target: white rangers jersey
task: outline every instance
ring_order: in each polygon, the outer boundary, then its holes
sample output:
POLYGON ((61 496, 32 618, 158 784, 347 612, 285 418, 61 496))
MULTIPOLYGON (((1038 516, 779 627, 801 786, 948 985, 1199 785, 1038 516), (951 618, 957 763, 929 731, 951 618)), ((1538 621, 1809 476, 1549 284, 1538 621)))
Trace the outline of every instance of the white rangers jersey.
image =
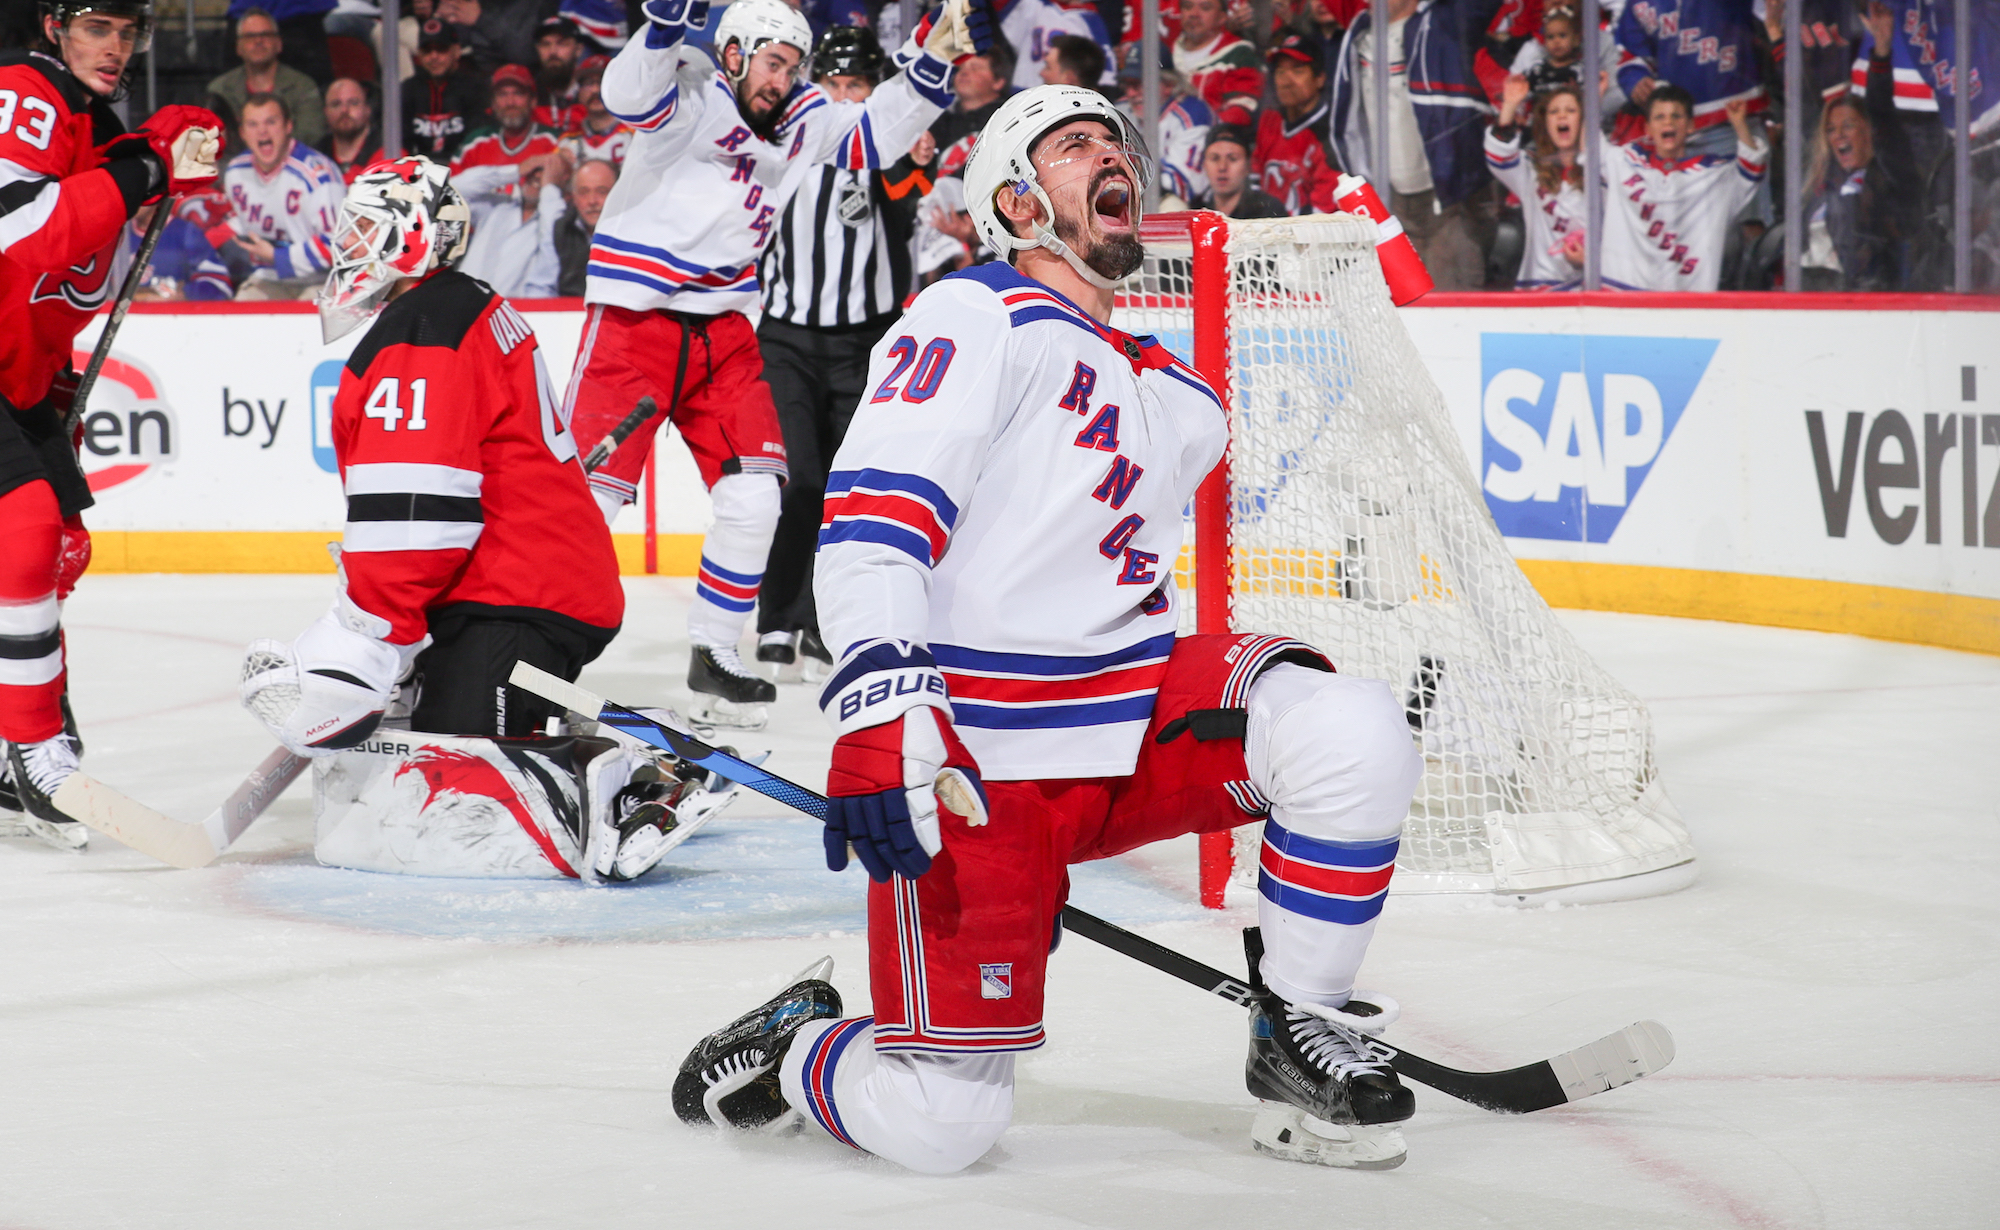
POLYGON ((873 351, 865 399, 832 463, 816 565, 815 592, 825 639, 841 656, 821 695, 822 708, 841 733, 886 721, 919 703, 947 708, 984 776, 997 780, 1129 775, 1174 641, 1178 616, 1173 571, 1182 540, 1182 509, 1223 452, 1227 430, 1219 400, 1204 380, 1157 343, 1100 325, 1052 290, 997 261, 961 271, 926 289, 873 351))
POLYGON ((303 143, 295 141, 284 163, 268 178, 258 172, 248 151, 231 160, 221 179, 232 208, 231 225, 238 235, 262 237, 277 248, 272 271, 278 278, 293 278, 324 271, 331 265, 331 236, 345 192, 344 178, 336 163, 303 143))
POLYGON ((1604 284, 1622 289, 1661 291, 1716 291, 1729 221, 1752 199, 1765 174, 1768 146, 1738 142, 1737 154, 1688 157, 1674 164, 1661 161, 1646 140, 1618 147, 1599 135, 1597 147, 1606 178, 1602 274, 1604 284))
POLYGON ((1581 270, 1564 255, 1565 241, 1587 233, 1586 195, 1578 184, 1564 179, 1553 194, 1540 188, 1532 158, 1522 149, 1525 129, 1518 129, 1511 140, 1501 140, 1490 127, 1484 138, 1484 155, 1491 174, 1520 199, 1525 222, 1525 250, 1515 285, 1520 289, 1570 290, 1581 285, 1581 270))
POLYGON ((771 142, 756 136, 739 114, 736 97, 703 52, 682 45, 657 50, 635 37, 607 67, 602 86, 605 106, 636 131, 594 236, 587 271, 586 302, 640 310, 667 309, 703 315, 750 311, 759 301, 758 263, 779 212, 800 178, 787 172, 821 162, 852 169, 883 167, 901 157, 951 100, 949 65, 921 53, 863 103, 835 103, 813 85, 795 85, 771 142))

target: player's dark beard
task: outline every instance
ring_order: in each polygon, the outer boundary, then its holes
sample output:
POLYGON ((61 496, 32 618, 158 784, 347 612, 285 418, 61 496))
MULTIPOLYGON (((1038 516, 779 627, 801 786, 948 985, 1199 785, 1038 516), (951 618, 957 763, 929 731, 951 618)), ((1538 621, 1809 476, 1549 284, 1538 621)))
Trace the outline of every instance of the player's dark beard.
MULTIPOLYGON (((1092 242, 1082 221, 1073 217, 1058 216, 1055 228, 1057 234, 1086 265, 1100 276, 1115 281, 1128 277, 1139 269, 1144 260, 1144 249, 1134 232, 1104 236, 1092 242)), ((1086 208, 1092 208, 1105 182, 1119 173, 1107 168, 1092 178, 1086 200, 1086 208)), ((1136 196, 1129 209, 1137 210, 1136 196)))
MULTIPOLYGON (((739 115, 756 136, 768 144, 776 141, 779 122, 784 113, 784 100, 782 96, 775 100, 767 111, 760 115, 752 109, 752 100, 739 94, 738 99, 739 115)), ((748 89, 747 81, 739 88, 748 89)))

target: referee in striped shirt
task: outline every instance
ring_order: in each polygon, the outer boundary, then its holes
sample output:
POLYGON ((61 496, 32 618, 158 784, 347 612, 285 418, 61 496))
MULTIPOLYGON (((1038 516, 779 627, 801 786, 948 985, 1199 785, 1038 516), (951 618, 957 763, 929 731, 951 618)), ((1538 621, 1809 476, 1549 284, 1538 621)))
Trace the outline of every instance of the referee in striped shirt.
MULTIPOLYGON (((929 177, 906 156, 886 171, 839 169, 828 163, 810 167, 787 205, 762 261, 763 315, 758 331, 766 381, 776 402, 790 473, 759 599, 759 661, 789 665, 802 654, 830 665, 832 657, 819 638, 811 573, 829 467, 865 391, 869 352, 898 316, 913 287, 911 242, 918 200, 931 188, 929 177)), ((873 31, 862 27, 834 26, 823 36, 811 62, 814 81, 835 101, 864 101, 883 77, 888 62, 873 31)))

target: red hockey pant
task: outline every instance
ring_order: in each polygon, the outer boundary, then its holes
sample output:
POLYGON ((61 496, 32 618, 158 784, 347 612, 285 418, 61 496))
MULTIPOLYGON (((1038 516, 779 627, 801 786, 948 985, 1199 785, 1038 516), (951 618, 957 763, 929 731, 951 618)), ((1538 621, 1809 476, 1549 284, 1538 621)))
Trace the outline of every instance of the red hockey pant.
POLYGON ((59 624, 59 597, 65 541, 65 526, 53 490, 47 482, 36 479, 0 495, 0 739, 21 743, 39 742, 62 731, 61 699, 66 683, 63 639, 59 624))

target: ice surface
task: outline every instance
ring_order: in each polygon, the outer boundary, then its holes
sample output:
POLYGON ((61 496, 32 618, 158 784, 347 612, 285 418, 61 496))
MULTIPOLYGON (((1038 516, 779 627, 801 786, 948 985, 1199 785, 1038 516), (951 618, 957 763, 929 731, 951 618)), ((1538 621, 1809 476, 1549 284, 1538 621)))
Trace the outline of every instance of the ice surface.
MULTIPOLYGON (((173 872, 99 838, 82 858, 0 840, 0 1227, 66 1227, 939 1226, 1272 1227, 1976 1227, 2000 1220, 2000 981, 2000 660, 1814 633, 1566 612, 1584 645, 1653 705, 1665 778, 1703 853, 1700 884, 1667 899, 1550 911, 1392 898, 1362 980, 1404 1003, 1395 1039, 1442 1062, 1495 1067, 1542 1057, 1648 1016, 1672 1028, 1680 1055, 1667 1072, 1567 1109, 1502 1119, 1420 1089, 1407 1166, 1383 1175, 1314 1170, 1251 1153, 1240 1011, 1074 937, 1052 962, 1048 1048, 1024 1059, 1015 1128, 967 1175, 918 1178, 824 1140, 726 1139, 680 1127, 667 1105, 672 1073, 690 1044, 826 951, 851 1006, 865 1003, 860 874, 825 874, 813 825, 755 798, 739 803, 637 886, 591 891, 567 883, 417 880, 322 869, 311 860, 309 798, 299 786, 216 868, 173 872)), ((235 665, 251 636, 291 636, 328 605, 327 577, 89 577, 67 609, 75 698, 95 774, 174 815, 197 820, 266 752, 269 740, 235 704, 235 665)), ((1191 842, 1077 870, 1076 903, 1232 970, 1248 910, 1211 915, 1194 908, 1191 842)), ((582 681, 625 703, 685 704, 684 579, 636 579, 626 633, 582 681)), ((784 686, 772 730, 730 739, 808 785, 824 781, 827 740, 803 686, 784 686)))

